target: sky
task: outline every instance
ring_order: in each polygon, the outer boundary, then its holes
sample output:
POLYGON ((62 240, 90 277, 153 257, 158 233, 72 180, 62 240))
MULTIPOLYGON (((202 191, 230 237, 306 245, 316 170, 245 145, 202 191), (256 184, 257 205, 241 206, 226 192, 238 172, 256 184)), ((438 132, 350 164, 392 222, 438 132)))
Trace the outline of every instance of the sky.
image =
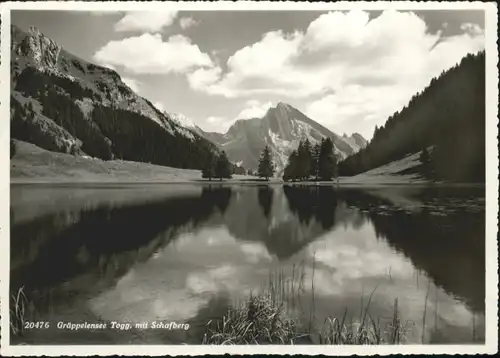
POLYGON ((160 109, 185 116, 206 131, 225 132, 235 120, 259 117, 278 102, 288 103, 337 134, 358 132, 369 140, 376 125, 383 125, 388 117, 405 106, 413 95, 426 87, 432 78, 459 62, 466 54, 485 49, 484 12, 480 10, 368 11, 173 11, 138 12, 27 11, 11 12, 11 22, 25 30, 33 26, 78 57, 116 70, 127 84, 140 95, 148 99, 160 109))

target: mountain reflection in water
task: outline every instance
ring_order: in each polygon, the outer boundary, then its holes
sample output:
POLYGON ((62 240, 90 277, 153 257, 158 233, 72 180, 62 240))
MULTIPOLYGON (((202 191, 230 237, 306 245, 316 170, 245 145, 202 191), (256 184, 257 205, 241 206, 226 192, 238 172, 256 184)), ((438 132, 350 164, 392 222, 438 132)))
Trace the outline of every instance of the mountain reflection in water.
POLYGON ((11 290, 22 286, 30 299, 32 314, 44 320, 111 320, 137 322, 157 320, 173 320, 190 323, 193 328, 186 332, 160 332, 149 330, 127 334, 123 332, 86 336, 84 340, 75 332, 31 331, 25 340, 38 343, 76 342, 90 344, 115 342, 126 343, 200 343, 204 326, 209 319, 219 317, 231 303, 265 287, 272 272, 279 270, 288 276, 300 264, 307 282, 300 307, 291 312, 304 322, 311 317, 320 324, 330 315, 341 316, 346 308, 351 316, 359 315, 360 306, 375 289, 369 312, 382 320, 391 316, 394 300, 398 299, 401 315, 414 325, 408 337, 411 342, 420 343, 423 329, 426 343, 484 341, 485 244, 484 189, 383 189, 366 191, 319 186, 310 187, 168 185, 81 187, 12 186, 11 193, 11 290), (427 312, 427 326, 422 326, 424 307, 427 312), (314 293, 310 283, 314 274, 314 293))

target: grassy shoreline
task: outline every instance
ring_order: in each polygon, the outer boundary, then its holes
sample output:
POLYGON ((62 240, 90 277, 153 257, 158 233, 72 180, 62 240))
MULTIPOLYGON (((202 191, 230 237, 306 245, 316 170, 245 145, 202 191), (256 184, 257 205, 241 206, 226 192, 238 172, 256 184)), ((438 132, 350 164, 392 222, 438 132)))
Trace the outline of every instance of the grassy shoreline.
POLYGON ((190 179, 166 180, 137 180, 133 181, 127 180, 74 180, 63 178, 11 178, 10 185, 38 185, 71 186, 76 185, 83 186, 87 185, 92 186, 98 185, 103 186, 121 185, 125 186, 142 185, 198 184, 203 185, 259 185, 280 186, 284 185, 291 186, 331 186, 341 188, 380 188, 401 187, 424 188, 433 187, 437 188, 441 187, 474 188, 478 188, 485 187, 485 183, 388 183, 383 182, 363 183, 354 183, 356 182, 343 183, 342 181, 338 184, 331 182, 302 181, 300 182, 284 182, 277 180, 240 179, 236 178, 219 181, 219 180, 190 179))
POLYGON ((268 181, 253 176, 243 175, 233 175, 233 179, 215 180, 202 179, 200 170, 174 168, 151 164, 119 160, 105 161, 99 159, 76 156, 48 151, 26 142, 16 141, 16 153, 10 162, 10 183, 15 185, 20 184, 36 184, 40 185, 55 184, 59 185, 64 184, 92 185, 101 184, 112 185, 121 184, 125 185, 140 184, 175 184, 179 183, 202 184, 235 184, 242 185, 246 184, 287 185, 331 186, 352 187, 424 186, 448 186, 473 187, 484 186, 484 183, 432 183, 412 176, 387 173, 383 175, 360 175, 353 177, 340 177, 339 182, 333 181, 326 182, 320 181, 283 182, 280 178, 272 178, 268 181))

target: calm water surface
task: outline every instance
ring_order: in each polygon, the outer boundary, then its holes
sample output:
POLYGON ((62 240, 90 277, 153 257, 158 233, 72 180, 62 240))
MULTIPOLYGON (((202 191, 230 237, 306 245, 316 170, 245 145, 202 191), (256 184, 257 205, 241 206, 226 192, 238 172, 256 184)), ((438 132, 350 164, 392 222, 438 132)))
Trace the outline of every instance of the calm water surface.
POLYGON ((270 284, 279 282, 288 313, 300 320, 301 324, 321 327, 327 317, 341 317, 347 311, 347 321, 359 319, 361 309, 369 304, 369 314, 384 328, 390 324, 396 302, 401 319, 405 323, 407 343, 484 343, 485 261, 485 234, 484 189, 442 189, 406 188, 360 190, 325 187, 176 185, 95 186, 52 186, 18 185, 11 187, 11 291, 23 286, 30 303, 28 309, 31 319, 50 321, 51 327, 46 330, 30 330, 14 342, 34 344, 141 344, 201 343, 207 320, 220 317, 230 305, 239 302, 252 292, 269 290, 270 284), (59 321, 72 323, 110 321, 137 323, 158 321, 190 323, 190 330, 133 329, 129 331, 114 330, 74 332, 55 328, 59 321))

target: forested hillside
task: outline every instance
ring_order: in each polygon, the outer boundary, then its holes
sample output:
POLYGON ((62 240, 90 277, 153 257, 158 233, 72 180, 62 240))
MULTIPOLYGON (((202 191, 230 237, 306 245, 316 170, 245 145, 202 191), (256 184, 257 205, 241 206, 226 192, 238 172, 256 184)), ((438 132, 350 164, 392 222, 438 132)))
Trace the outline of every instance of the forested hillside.
POLYGON ((355 175, 399 159, 410 153, 415 153, 430 147, 430 164, 431 170, 427 170, 434 179, 452 181, 481 182, 485 180, 485 55, 484 51, 474 55, 469 54, 457 65, 432 80, 427 88, 416 94, 404 108, 390 117, 382 127, 376 128, 373 138, 366 148, 347 158, 339 164, 340 175, 349 176, 355 175))
POLYGON ((201 169, 212 155, 219 151, 215 145, 191 130, 185 128, 157 109, 147 100, 139 96, 126 85, 115 71, 89 63, 67 52, 61 47, 34 28, 27 33, 13 26, 12 31, 11 72, 11 137, 32 143, 47 150, 78 155, 87 155, 105 160, 114 159, 143 162, 181 168, 201 169))

